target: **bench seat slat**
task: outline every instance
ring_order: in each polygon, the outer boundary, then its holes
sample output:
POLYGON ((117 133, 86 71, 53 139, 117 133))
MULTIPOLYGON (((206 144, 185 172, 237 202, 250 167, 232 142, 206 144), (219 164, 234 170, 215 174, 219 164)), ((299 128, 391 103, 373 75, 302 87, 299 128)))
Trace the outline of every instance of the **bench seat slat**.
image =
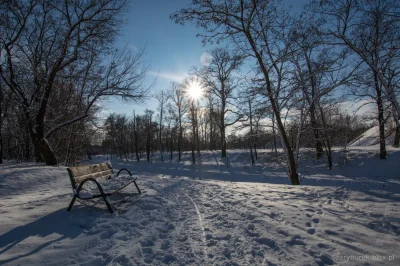
POLYGON ((97 179, 100 178, 109 179, 109 178, 113 173, 111 169, 109 170, 103 171, 95 173, 88 174, 80 176, 75 176, 74 178, 76 183, 78 184, 85 180, 85 179, 89 178, 93 178, 97 179))
POLYGON ((74 177, 77 177, 86 175, 90 174, 104 171, 108 170, 112 170, 106 163, 102 163, 100 164, 86 165, 82 166, 70 167, 69 169, 74 177))

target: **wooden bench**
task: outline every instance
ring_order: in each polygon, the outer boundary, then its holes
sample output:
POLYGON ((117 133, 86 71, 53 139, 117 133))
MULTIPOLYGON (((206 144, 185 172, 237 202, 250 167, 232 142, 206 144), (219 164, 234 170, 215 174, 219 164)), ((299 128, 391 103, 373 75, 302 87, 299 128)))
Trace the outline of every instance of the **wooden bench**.
MULTIPOLYGON (((68 207, 67 211, 70 211, 75 202, 77 198, 84 200, 99 198, 103 198, 104 201, 110 213, 113 213, 110 203, 107 201, 107 197, 112 195, 116 193, 124 188, 130 184, 134 183, 139 193, 141 192, 136 182, 137 177, 133 179, 116 190, 106 193, 97 179, 101 178, 108 180, 114 175, 113 168, 105 163, 100 163, 102 164, 97 164, 81 166, 71 167, 67 169, 70 179, 73 190, 74 195, 68 207), (100 194, 85 193, 81 191, 83 186, 87 182, 94 182, 98 189, 100 194)), ((126 171, 131 177, 132 175, 129 170, 124 168, 118 171, 115 177, 118 177, 121 172, 126 171)))

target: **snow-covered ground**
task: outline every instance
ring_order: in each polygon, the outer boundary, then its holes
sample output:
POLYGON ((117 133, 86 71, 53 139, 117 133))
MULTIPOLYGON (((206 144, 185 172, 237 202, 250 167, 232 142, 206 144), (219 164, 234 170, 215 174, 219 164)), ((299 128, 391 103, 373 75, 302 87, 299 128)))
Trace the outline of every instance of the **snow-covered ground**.
MULTIPOLYGON (((134 186, 128 187, 123 194, 112 197, 110 201, 116 212, 109 214, 102 200, 78 201, 70 213, 65 210, 72 196, 68 175, 65 167, 52 167, 31 163, 6 163, 0 166, 0 264, 11 265, 400 265, 400 170, 400 150, 391 148, 387 161, 381 161, 376 153, 378 147, 351 147, 344 158, 339 150, 335 151, 335 163, 333 171, 327 170, 325 159, 316 160, 304 153, 300 167, 302 186, 291 186, 281 163, 271 152, 260 151, 256 166, 251 167, 248 153, 244 151, 228 151, 229 161, 219 159, 219 154, 212 152, 202 152, 199 164, 191 166, 189 153, 185 154, 182 162, 161 162, 155 154, 153 163, 113 160, 113 165, 116 169, 127 167, 136 176, 143 193, 138 195, 134 186)), ((106 157, 100 156, 93 159, 92 163, 104 161, 106 157)))
MULTIPOLYGON (((374 126, 349 143, 349 146, 372 146, 378 144, 379 142, 380 135, 379 130, 379 126, 374 126)), ((387 127, 385 130, 386 139, 386 144, 389 145, 393 143, 394 141, 394 131, 390 132, 387 127)))

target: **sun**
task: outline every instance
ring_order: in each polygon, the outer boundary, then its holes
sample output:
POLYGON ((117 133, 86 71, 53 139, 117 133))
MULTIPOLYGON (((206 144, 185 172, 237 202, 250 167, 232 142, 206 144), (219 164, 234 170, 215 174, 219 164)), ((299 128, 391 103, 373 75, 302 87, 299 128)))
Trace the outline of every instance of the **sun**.
POLYGON ((190 81, 187 86, 186 91, 187 95, 193 100, 197 100, 203 97, 204 91, 203 87, 201 86, 200 82, 196 81, 190 81))

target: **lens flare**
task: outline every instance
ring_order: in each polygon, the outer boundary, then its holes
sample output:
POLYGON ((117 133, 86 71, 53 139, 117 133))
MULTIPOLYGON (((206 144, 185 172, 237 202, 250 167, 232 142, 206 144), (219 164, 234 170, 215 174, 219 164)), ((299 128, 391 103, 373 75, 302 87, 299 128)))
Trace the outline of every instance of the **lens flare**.
POLYGON ((190 81, 187 86, 186 90, 186 94, 193 100, 197 100, 203 97, 204 91, 203 87, 201 85, 198 81, 190 81))

